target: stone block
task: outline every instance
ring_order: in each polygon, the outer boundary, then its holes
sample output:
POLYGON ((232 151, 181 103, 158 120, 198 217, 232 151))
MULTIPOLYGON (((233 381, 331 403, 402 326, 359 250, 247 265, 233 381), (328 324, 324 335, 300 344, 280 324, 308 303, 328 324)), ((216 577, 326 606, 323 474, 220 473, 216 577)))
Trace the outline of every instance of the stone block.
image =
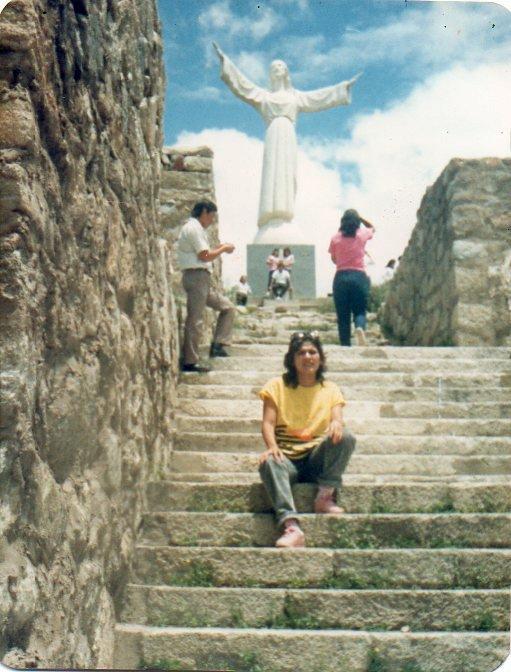
POLYGON ((31 49, 38 37, 37 24, 37 15, 33 3, 29 0, 16 0, 16 2, 9 3, 3 10, 1 14, 0 27, 0 46, 3 51, 25 52, 31 49))
POLYGON ((475 264, 479 263, 484 264, 487 258, 487 252, 486 247, 483 241, 473 240, 455 240, 452 247, 454 261, 465 261, 469 260, 475 264))
POLYGON ((174 147, 164 146, 162 150, 164 154, 172 158, 178 156, 186 157, 189 156, 197 156, 202 157, 213 158, 214 154, 212 149, 206 146, 192 147, 174 147))
POLYGON ((489 282, 487 265, 481 268, 475 268, 455 266, 455 290, 459 297, 471 297, 472 299, 487 300, 489 295, 489 282))
MULTIPOLYGON (((453 324, 459 339, 463 335, 478 336, 480 344, 491 345, 494 341, 494 327, 492 321, 492 317, 493 313, 491 304, 489 302, 485 304, 481 303, 473 304, 459 302, 456 307, 453 319, 453 324)), ((463 345, 475 345, 475 343, 463 341, 463 345)))
POLYGON ((212 177, 210 173, 202 172, 193 172, 170 170, 172 171, 164 170, 162 173, 162 188, 165 190, 179 190, 183 192, 187 191, 210 192, 212 187, 212 177))
POLYGON ((0 149, 31 149, 34 147, 38 133, 35 122, 32 106, 30 100, 24 96, 16 96, 11 94, 0 96, 0 149))
POLYGON ((212 174, 213 170, 213 159, 208 157, 194 156, 188 156, 184 158, 184 167, 185 171, 209 173, 212 174))

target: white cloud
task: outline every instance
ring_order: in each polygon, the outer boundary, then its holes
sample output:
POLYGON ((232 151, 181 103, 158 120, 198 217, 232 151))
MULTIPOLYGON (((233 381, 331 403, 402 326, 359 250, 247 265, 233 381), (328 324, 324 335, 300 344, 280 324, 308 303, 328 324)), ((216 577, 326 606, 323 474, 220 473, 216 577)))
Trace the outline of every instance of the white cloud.
POLYGON ((274 0, 274 2, 277 7, 284 6, 292 6, 296 8, 302 12, 306 12, 309 8, 309 0, 274 0))
MULTIPOLYGON (((506 84, 511 73, 510 66, 503 65, 468 68, 457 67, 431 78, 414 89, 410 96, 388 109, 363 116, 355 120, 350 138, 334 144, 324 145, 312 138, 300 138, 298 175, 297 220, 305 230, 310 230, 316 246, 318 289, 323 295, 330 290, 333 268, 326 252, 329 240, 338 227, 339 215, 345 208, 354 207, 377 226, 377 235, 368 248, 378 265, 368 269, 374 279, 379 277, 387 260, 402 253, 416 220, 416 212, 427 187, 433 183, 452 157, 472 158, 509 155, 511 90, 506 84), (356 184, 342 179, 343 169, 347 162, 356 166, 360 179, 356 184)), ((208 129, 198 134, 181 134, 176 144, 197 145, 208 144, 215 150, 215 177, 222 239, 233 241, 238 251, 231 257, 224 257, 224 276, 227 284, 234 282, 245 269, 245 247, 255 236, 262 157, 262 141, 233 130, 208 129)))
POLYGON ((409 74, 418 72, 422 75, 445 67, 446 61, 473 65, 491 60, 496 62, 511 59, 511 43, 508 38, 511 18, 506 10, 494 3, 482 3, 476 7, 436 1, 427 7, 410 6, 403 15, 377 27, 348 26, 335 45, 329 49, 321 48, 325 41, 323 35, 294 36, 284 48, 286 57, 290 62, 292 73, 298 82, 315 82, 318 77, 383 63, 391 63, 405 67, 409 74))
POLYGON ((266 86, 269 76, 269 70, 267 66, 265 58, 262 54, 255 52, 250 53, 243 51, 237 56, 233 58, 237 65, 237 66, 246 77, 266 86))
POLYGON ((202 29, 212 35, 223 32, 230 37, 239 37, 248 36, 256 41, 260 41, 281 25, 281 17, 270 7, 256 6, 249 15, 242 16, 232 11, 230 0, 221 0, 216 2, 199 14, 198 20, 202 29))
POLYGON ((212 86, 204 86, 197 89, 188 89, 181 87, 175 96, 193 100, 208 101, 213 101, 221 103, 225 102, 225 96, 223 91, 216 87, 212 86))

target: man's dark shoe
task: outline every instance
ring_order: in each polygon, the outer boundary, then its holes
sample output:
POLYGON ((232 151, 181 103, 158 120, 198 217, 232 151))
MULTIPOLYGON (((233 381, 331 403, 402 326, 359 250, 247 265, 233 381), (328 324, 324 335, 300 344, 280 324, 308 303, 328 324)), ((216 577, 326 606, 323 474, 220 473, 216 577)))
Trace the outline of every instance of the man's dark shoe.
POLYGON ((211 371, 211 368, 205 365, 197 364, 181 364, 181 371, 184 372, 203 373, 207 373, 211 371))
POLYGON ((225 349, 223 345, 215 343, 212 343, 210 348, 210 352, 209 354, 210 358, 217 357, 229 357, 228 353, 225 349))

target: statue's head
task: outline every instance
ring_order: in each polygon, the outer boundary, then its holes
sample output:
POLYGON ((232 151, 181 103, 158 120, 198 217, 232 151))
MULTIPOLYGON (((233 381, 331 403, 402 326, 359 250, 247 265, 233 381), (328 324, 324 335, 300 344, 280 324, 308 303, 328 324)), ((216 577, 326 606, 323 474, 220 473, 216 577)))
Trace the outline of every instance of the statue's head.
POLYGON ((275 60, 271 62, 269 74, 270 78, 270 88, 274 91, 283 88, 287 89, 291 88, 291 82, 287 64, 281 60, 275 60))

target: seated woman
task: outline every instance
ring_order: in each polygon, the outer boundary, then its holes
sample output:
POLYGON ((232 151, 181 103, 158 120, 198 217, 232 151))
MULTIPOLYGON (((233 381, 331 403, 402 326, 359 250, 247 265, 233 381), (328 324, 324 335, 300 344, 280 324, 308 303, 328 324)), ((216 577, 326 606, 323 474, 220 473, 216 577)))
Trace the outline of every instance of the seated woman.
POLYGON ((355 447, 355 438, 343 427, 342 412, 345 401, 337 385, 324 379, 326 359, 317 333, 299 332, 292 335, 284 361, 286 371, 282 376, 271 379, 263 388, 258 396, 264 401, 262 428, 262 433, 266 448, 259 458, 259 471, 275 511, 278 525, 282 527, 282 534, 276 543, 276 547, 301 547, 305 546, 304 535, 300 527, 291 488, 294 482, 316 482, 319 486, 314 505, 315 513, 341 514, 345 511, 335 504, 335 492, 341 487, 342 475, 355 447))

